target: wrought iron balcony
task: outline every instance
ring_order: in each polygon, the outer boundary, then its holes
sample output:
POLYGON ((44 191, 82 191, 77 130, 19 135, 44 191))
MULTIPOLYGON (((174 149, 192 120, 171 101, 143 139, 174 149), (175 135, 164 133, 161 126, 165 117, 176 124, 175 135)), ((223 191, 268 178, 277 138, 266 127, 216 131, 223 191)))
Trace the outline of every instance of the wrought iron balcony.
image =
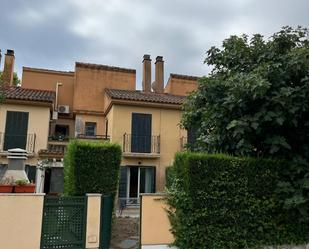
POLYGON ((97 140, 102 140, 109 141, 110 139, 111 138, 107 135, 91 135, 91 136, 84 134, 79 134, 75 137, 78 139, 82 139, 97 140))
POLYGON ((150 136, 144 135, 145 136, 128 134, 125 133, 123 136, 123 152, 125 153, 146 154, 159 155, 160 153, 160 135, 156 136, 148 135, 150 136))
POLYGON ((20 148, 26 150, 29 155, 34 154, 35 150, 36 133, 35 135, 35 133, 23 135, 17 135, 4 133, 0 133, 0 151, 1 153, 5 153, 10 149, 16 148, 20 148))

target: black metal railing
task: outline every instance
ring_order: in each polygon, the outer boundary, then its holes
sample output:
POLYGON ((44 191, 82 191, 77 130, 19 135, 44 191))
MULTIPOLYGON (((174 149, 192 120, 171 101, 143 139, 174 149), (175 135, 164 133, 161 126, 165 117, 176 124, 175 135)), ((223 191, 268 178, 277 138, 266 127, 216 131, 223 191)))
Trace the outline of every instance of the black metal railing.
POLYGON ((180 151, 184 151, 187 147, 187 141, 188 143, 187 138, 188 137, 181 137, 180 140, 180 151))
POLYGON ((111 138, 107 135, 91 135, 91 136, 84 134, 78 134, 76 137, 76 138, 81 139, 99 140, 104 140, 109 141, 110 139, 111 138))
POLYGON ((10 149, 18 148, 23 149, 27 151, 27 153, 31 154, 34 153, 35 149, 36 135, 35 133, 23 135, 17 135, 4 133, 0 133, 0 152, 5 152, 9 150, 10 149))
POLYGON ((140 136, 142 135, 138 135, 126 134, 126 132, 123 136, 123 152, 132 153, 145 153, 160 154, 160 137, 159 135, 155 136, 151 135, 146 135, 140 136))

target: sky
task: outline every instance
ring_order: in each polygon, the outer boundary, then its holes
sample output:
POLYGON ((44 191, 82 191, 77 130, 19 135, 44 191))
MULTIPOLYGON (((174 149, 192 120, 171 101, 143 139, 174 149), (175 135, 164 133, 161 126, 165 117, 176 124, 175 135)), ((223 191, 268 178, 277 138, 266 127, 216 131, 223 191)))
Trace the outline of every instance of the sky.
POLYGON ((141 89, 142 58, 144 54, 150 54, 153 62, 158 55, 163 56, 165 63, 165 83, 170 73, 200 76, 207 75, 211 69, 203 63, 208 49, 212 46, 220 46, 223 40, 231 35, 252 34, 259 33, 268 38, 282 27, 288 25, 294 27, 298 25, 309 27, 309 0, 43 0, 0 0, 0 49, 4 52, 8 49, 13 49, 15 53, 15 69, 21 78, 23 66, 68 71, 74 71, 75 61, 102 64, 137 69, 137 88, 141 89))

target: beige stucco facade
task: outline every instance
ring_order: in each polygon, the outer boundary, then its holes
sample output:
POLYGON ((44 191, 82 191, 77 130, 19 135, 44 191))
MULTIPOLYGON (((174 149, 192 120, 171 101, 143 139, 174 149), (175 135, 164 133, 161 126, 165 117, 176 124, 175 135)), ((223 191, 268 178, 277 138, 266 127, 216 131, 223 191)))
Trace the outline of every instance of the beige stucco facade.
POLYGON ((171 227, 166 210, 168 207, 164 200, 165 195, 157 195, 145 194, 141 196, 141 206, 140 229, 141 233, 140 236, 140 240, 142 248, 168 248, 164 245, 169 245, 174 241, 174 237, 170 231, 171 227))
MULTIPOLYGON (((46 106, 31 105, 23 104, 14 104, 2 103, 0 106, 0 132, 3 133, 5 132, 6 120, 7 111, 25 112, 29 113, 28 125, 28 129, 27 134, 35 134, 34 149, 34 154, 30 154, 26 164, 37 165, 38 156, 38 152, 42 149, 46 149, 47 148, 49 128, 50 112, 50 107, 46 106)), ((0 158, 0 163, 7 164, 6 154, 3 154, 0 158)))
POLYGON ((122 166, 130 165, 131 166, 152 166, 156 167, 156 187, 157 191, 163 191, 165 184, 165 173, 166 167, 170 166, 176 152, 180 150, 180 140, 182 136, 186 136, 186 132, 180 128, 181 113, 181 109, 170 109, 162 107, 152 107, 124 105, 120 105, 114 104, 107 115, 107 117, 109 124, 108 135, 110 135, 112 142, 115 142, 123 146, 124 133, 130 134, 132 125, 132 113, 152 114, 152 136, 160 136, 160 151, 159 155, 148 155, 132 156, 132 157, 124 155, 122 161, 122 166))
POLYGON ((39 249, 40 247, 43 207, 44 195, 22 194, 0 194, 0 248, 7 249, 39 249))

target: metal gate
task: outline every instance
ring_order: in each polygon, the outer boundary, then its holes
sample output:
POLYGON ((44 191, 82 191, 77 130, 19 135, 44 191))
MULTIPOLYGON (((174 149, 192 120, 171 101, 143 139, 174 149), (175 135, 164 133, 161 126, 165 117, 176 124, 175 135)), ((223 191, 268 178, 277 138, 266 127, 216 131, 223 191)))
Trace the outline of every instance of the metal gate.
POLYGON ((111 196, 103 196, 101 200, 101 225, 100 244, 100 249, 109 249, 111 237, 111 225, 112 221, 113 205, 114 198, 111 196))
POLYGON ((86 226, 87 216, 87 197, 45 197, 44 202, 43 216, 41 240, 41 249, 84 249, 85 247, 86 226))

